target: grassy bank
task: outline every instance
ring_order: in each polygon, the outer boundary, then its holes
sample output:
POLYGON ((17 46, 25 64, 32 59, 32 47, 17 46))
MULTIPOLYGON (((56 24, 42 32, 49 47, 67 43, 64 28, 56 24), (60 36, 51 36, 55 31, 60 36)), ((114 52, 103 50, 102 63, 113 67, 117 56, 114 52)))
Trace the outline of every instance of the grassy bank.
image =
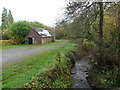
MULTIPOLYGON (((32 48, 42 46, 50 46, 56 44, 58 44, 64 40, 55 40, 57 41, 45 44, 26 44, 14 45, 2 46, 2 50, 10 49, 10 48, 23 47, 31 47, 32 48)), ((66 39, 65 41, 67 41, 66 39)))
MULTIPOLYGON (((39 55, 37 55, 33 57, 23 61, 23 62, 20 63, 12 66, 8 68, 4 68, 3 71, 3 88, 16 88, 25 87, 23 86, 27 84, 25 83, 31 83, 33 78, 34 77, 35 77, 46 74, 46 72, 48 72, 53 69, 53 67, 61 65, 64 66, 66 65, 68 60, 64 56, 64 55, 67 51, 75 48, 75 44, 72 44, 68 43, 70 44, 66 44, 61 48, 60 48, 53 50, 48 51, 43 53, 39 55), (61 62, 63 64, 58 63, 58 61, 56 59, 56 55, 57 53, 61 53, 62 57, 60 58, 63 58, 61 62)), ((64 76, 63 78, 65 78, 64 76)))

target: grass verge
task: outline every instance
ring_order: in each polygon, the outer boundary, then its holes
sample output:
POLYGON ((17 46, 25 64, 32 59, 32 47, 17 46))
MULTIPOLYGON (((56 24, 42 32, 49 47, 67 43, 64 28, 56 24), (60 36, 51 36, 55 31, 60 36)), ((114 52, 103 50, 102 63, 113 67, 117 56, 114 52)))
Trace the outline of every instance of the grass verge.
MULTIPOLYGON (((31 47, 32 48, 42 46, 51 46, 55 44, 58 44, 64 40, 55 40, 57 41, 45 44, 25 44, 15 45, 3 46, 2 45, 2 50, 10 49, 10 48, 23 47, 31 47)), ((67 40, 66 39, 66 41, 67 41, 67 40)))
MULTIPOLYGON (((68 58, 65 58, 64 54, 68 51, 75 48, 74 46, 77 44, 72 44, 68 43, 70 44, 65 44, 64 47, 53 50, 48 51, 43 53, 39 55, 37 55, 33 57, 23 61, 23 62, 20 63, 12 66, 8 68, 4 68, 3 71, 3 76, 2 80, 3 84, 3 88, 19 88, 24 87, 27 83, 31 83, 33 80, 33 78, 43 75, 43 76, 48 73, 47 72, 51 73, 49 72, 54 69, 52 68, 58 66, 65 67, 68 63, 68 58), (57 53, 61 53, 62 57, 59 58, 62 58, 60 63, 59 64, 57 60, 56 59, 56 55, 57 53)), ((67 77, 62 76, 56 79, 59 83, 60 81, 61 83, 61 78, 63 78, 62 80, 63 80, 67 77)), ((65 84, 61 84, 62 86, 60 87, 66 87, 71 83, 65 83, 67 84, 63 83, 65 84)), ((67 81, 71 80, 70 79, 69 77, 67 81)), ((64 69, 63 67, 61 70, 64 69)))

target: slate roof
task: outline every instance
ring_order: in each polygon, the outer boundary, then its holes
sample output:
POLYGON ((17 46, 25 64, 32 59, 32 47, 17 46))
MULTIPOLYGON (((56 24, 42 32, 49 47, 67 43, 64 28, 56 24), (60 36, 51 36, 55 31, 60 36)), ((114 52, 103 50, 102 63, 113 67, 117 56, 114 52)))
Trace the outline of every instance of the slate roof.
POLYGON ((37 33, 43 37, 51 37, 52 35, 50 31, 46 29, 42 28, 33 28, 37 33))

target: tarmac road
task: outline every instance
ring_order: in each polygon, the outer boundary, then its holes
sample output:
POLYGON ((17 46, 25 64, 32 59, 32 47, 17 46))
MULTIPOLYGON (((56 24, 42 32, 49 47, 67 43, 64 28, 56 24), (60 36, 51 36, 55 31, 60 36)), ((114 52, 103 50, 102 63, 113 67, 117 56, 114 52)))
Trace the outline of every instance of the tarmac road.
POLYGON ((4 66, 8 64, 13 64, 24 59, 29 57, 29 58, 33 56, 44 52, 48 50, 51 50, 59 48, 63 45, 67 43, 68 42, 63 41, 58 44, 59 43, 55 44, 54 44, 51 46, 41 46, 32 48, 28 47, 20 47, 12 48, 6 51, 3 51, 2 54, 2 65, 4 66))

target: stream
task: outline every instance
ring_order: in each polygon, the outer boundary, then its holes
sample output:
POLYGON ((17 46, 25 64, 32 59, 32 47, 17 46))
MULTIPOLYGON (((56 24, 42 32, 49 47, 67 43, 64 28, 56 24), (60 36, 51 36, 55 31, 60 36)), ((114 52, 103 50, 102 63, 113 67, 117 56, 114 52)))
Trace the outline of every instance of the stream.
POLYGON ((92 88, 89 84, 87 79, 88 75, 88 72, 92 67, 91 63, 90 65, 90 60, 88 56, 83 57, 81 60, 78 60, 76 61, 73 69, 71 70, 73 82, 71 88, 87 88, 92 89, 92 88))

